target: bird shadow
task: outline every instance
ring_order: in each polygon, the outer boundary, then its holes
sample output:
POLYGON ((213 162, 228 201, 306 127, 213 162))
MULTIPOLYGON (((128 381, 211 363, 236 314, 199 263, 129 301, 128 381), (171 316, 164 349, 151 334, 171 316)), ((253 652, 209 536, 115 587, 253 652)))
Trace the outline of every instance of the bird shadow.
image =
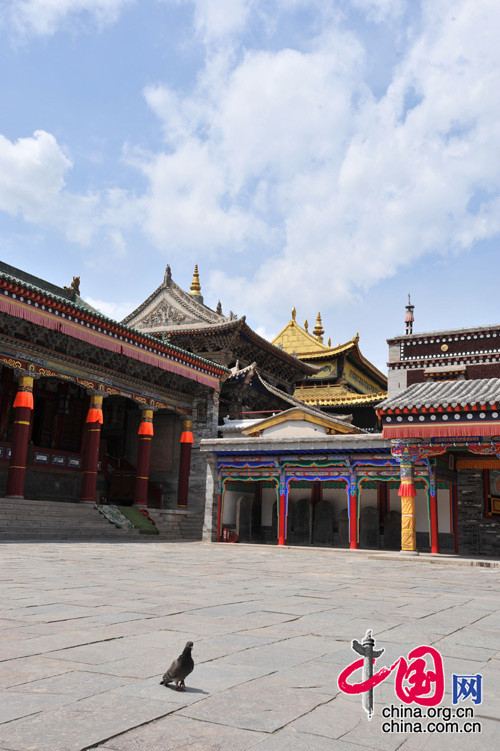
MULTIPOLYGON (((199 693, 203 694, 208 695, 208 692, 204 691, 204 690, 191 687, 186 687, 184 691, 185 692, 177 692, 180 693, 199 693)), ((177 691, 175 685, 170 685, 169 683, 166 687, 173 691, 177 691)))

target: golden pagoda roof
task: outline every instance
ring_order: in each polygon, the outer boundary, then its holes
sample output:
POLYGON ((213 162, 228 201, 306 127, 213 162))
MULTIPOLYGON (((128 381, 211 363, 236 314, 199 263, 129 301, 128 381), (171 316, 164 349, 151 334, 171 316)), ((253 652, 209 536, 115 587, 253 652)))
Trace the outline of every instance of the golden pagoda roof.
POLYGON ((387 383, 387 377, 362 355, 359 346, 359 337, 358 333, 348 342, 331 347, 325 345, 303 328, 296 321, 296 310, 292 308, 292 318, 277 336, 273 339, 272 343, 282 348, 287 352, 295 355, 298 359, 310 363, 317 360, 326 360, 351 351, 357 360, 382 383, 387 383))
POLYGON ((311 334, 298 324, 295 319, 295 309, 292 309, 292 318, 277 336, 272 340, 272 344, 280 347, 290 354, 307 354, 324 352, 329 351, 328 347, 320 342, 316 337, 311 334))

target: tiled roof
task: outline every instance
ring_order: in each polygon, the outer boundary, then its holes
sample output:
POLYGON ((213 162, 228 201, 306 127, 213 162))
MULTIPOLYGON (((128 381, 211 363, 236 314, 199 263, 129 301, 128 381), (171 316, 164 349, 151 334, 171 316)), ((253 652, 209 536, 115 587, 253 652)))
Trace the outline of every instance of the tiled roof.
POLYGON ((65 290, 4 263, 0 263, 0 279, 6 283, 10 282, 22 286, 26 291, 44 294, 56 303, 63 303, 73 309, 76 314, 91 314, 95 320, 116 328, 133 338, 141 338, 146 340, 152 351, 158 350, 164 353, 167 349, 172 356, 178 355, 180 359, 196 361, 205 368, 223 373, 227 372, 227 368, 201 356, 187 351, 176 345, 169 342, 165 343, 150 335, 108 317, 86 303, 79 295, 74 301, 65 290))
POLYGON ((467 380, 424 383, 414 384, 398 394, 377 405, 377 409, 385 411, 390 409, 413 408, 447 407, 483 405, 500 403, 500 378, 467 380))
POLYGON ((307 405, 315 405, 339 407, 359 407, 376 405, 380 403, 380 400, 387 396, 387 392, 383 391, 372 394, 348 394, 344 393, 337 396, 330 396, 326 394, 322 396, 320 390, 308 397, 306 389, 295 390, 295 394, 301 398, 307 405))

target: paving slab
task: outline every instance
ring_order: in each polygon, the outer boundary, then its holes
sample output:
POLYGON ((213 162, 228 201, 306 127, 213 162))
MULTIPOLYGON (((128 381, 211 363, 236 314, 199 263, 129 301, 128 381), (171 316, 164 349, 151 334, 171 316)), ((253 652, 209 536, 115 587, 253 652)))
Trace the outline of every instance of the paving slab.
POLYGON ((251 749, 262 751, 395 751, 400 748, 410 751, 458 749, 488 751, 500 745, 500 645, 497 634, 500 623, 499 569, 410 563, 398 557, 381 560, 337 550, 168 543, 115 543, 19 543, 0 546, 2 617, 0 627, 0 751, 125 751, 251 749), (419 645, 432 645, 442 651, 447 679, 443 706, 451 707, 451 672, 483 675, 483 703, 473 711, 483 724, 482 734, 382 733, 383 709, 401 703, 396 697, 394 673, 374 690, 374 716, 369 723, 359 695, 344 695, 336 683, 340 672, 357 658, 351 647, 352 639, 362 640, 368 628, 373 630, 377 646, 386 650, 376 666, 387 665, 419 645), (161 676, 189 639, 194 642, 195 669, 184 692, 160 685, 161 676))

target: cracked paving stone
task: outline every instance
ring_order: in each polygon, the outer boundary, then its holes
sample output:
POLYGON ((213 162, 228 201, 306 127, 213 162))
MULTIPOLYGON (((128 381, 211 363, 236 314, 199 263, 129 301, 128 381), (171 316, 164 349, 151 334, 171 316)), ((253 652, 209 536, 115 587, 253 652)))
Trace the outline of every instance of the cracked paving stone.
POLYGON ((36 715, 0 726, 0 742, 15 751, 77 751, 106 741, 111 737, 160 717, 175 709, 175 704, 170 707, 163 703, 109 695, 105 697, 101 696, 75 703, 57 710, 42 712, 36 715))
POLYGON ((161 719, 150 725, 127 733, 123 736, 108 741, 104 747, 99 747, 96 751, 146 751, 150 749, 158 749, 162 751, 180 751, 185 748, 191 751, 221 751, 221 749, 231 749, 231 751, 245 751, 252 748, 259 748, 262 740, 266 738, 266 734, 235 728, 231 728, 212 723, 195 720, 176 715, 161 719))
POLYGON ((275 684, 269 685, 266 680, 258 680, 235 687, 232 690, 204 700, 180 711, 181 715, 234 727, 265 732, 273 732, 286 725, 330 698, 330 696, 317 693, 309 693, 299 689, 291 689, 283 685, 278 692, 275 684))

